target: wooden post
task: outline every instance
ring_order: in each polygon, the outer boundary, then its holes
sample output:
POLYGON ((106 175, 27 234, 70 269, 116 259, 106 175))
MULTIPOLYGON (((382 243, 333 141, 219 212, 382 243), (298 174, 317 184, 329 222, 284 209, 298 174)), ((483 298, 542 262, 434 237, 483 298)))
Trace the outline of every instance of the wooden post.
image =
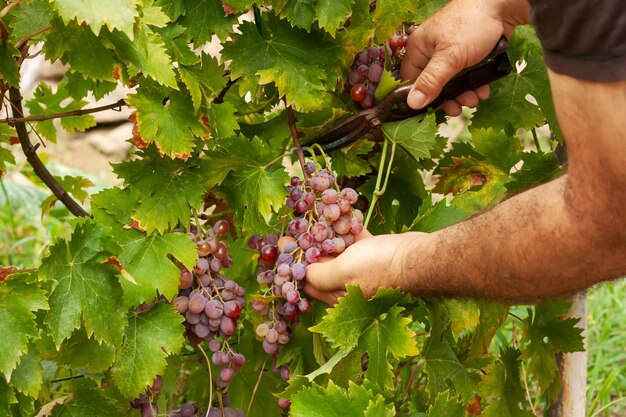
POLYGON ((572 306, 565 318, 576 317, 580 317, 579 327, 583 328, 584 346, 586 351, 567 354, 560 354, 557 358, 561 375, 561 389, 557 398, 548 411, 548 417, 586 417, 587 362, 586 342, 587 316, 587 292, 583 291, 574 296, 572 306))

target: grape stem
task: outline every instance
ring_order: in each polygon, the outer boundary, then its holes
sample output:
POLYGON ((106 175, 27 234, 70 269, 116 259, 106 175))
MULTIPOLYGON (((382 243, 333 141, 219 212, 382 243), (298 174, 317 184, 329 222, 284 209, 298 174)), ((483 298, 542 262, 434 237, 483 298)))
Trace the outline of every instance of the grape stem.
POLYGON ((208 356, 200 344, 199 343, 196 347, 200 350, 206 361, 209 375, 210 386, 210 390, 209 403, 207 408, 207 412, 205 416, 206 417, 208 417, 210 409, 212 405, 213 399, 213 388, 212 371, 208 356))
POLYGON ((394 141, 392 144, 389 160, 386 167, 387 171, 383 183, 383 177, 385 170, 385 163, 389 141, 386 137, 385 139, 381 153, 381 157, 378 169, 378 173, 375 188, 365 221, 364 226, 367 230, 374 209, 380 197, 385 193, 392 168, 393 160, 395 156, 396 143, 394 141))
POLYGON ((250 415, 251 408, 259 386, 260 386, 261 379, 263 375, 266 364, 267 359, 265 359, 262 365, 255 385, 251 396, 246 414, 246 415, 250 415))
POLYGON ((296 126, 296 120, 294 115, 292 106, 288 106, 285 98, 283 98, 286 106, 286 110, 291 136, 294 143, 300 164, 305 178, 309 176, 304 169, 305 163, 303 151, 299 140, 297 131, 296 126))

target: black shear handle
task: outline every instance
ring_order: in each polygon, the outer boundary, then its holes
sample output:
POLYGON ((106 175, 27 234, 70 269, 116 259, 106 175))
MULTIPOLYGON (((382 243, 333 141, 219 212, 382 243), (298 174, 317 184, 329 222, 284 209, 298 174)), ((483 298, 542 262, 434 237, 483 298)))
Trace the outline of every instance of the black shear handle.
POLYGON ((394 120, 403 119, 427 112, 427 108, 437 108, 446 101, 453 99, 464 92, 472 90, 497 80, 505 76, 511 72, 512 68, 507 55, 505 51, 508 45, 506 38, 502 37, 496 46, 488 56, 480 63, 475 66, 466 69, 457 75, 444 86, 439 96, 433 100, 425 109, 412 110, 402 113, 392 112, 391 108, 394 104, 405 103, 412 85, 402 86, 396 89, 380 103, 381 112, 386 113, 381 115, 383 120, 394 120))

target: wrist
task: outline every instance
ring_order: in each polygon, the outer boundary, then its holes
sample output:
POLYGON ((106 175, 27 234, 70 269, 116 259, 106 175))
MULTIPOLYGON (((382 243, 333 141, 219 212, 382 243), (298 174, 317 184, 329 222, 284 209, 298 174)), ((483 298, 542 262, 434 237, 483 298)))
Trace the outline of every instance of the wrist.
POLYGON ((529 23, 529 13, 530 7, 527 0, 500 0, 492 1, 486 0, 490 5, 495 13, 495 17, 502 21, 506 28, 507 26, 513 29, 517 26, 524 25, 529 23))

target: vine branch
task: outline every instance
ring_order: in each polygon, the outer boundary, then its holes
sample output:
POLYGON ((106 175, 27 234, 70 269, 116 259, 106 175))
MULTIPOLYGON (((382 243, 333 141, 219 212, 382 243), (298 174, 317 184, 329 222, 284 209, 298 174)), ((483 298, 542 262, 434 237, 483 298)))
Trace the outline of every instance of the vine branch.
POLYGON ((24 45, 30 40, 34 37, 47 31, 51 29, 53 25, 48 25, 26 36, 20 40, 14 45, 16 49, 21 50, 24 45))
MULTIPOLYGON (((292 107, 286 105, 286 111, 288 119, 288 123, 292 139, 296 148, 297 155, 302 169, 303 171, 303 175, 307 175, 304 168, 305 167, 305 163, 303 151, 300 143, 296 127, 296 120, 293 111, 292 107)), ((287 104, 286 101, 285 99, 285 104, 287 104)))
POLYGON ((26 127, 26 121, 23 117, 22 98, 18 89, 12 86, 9 90, 9 97, 15 122, 14 124, 23 152, 35 173, 42 181, 53 193, 68 209, 72 214, 78 217, 91 217, 89 213, 82 208, 67 192, 56 180, 45 166, 37 154, 36 151, 39 145, 33 145, 30 140, 26 127))
MULTIPOLYGON (((121 111, 121 107, 126 105, 125 100, 121 99, 114 103, 97 107, 52 114, 26 117, 16 117, 14 110, 14 117, 10 118, 0 119, 0 123, 7 123, 11 126, 16 126, 20 123, 24 123, 36 121, 42 121, 64 117, 77 116, 109 110, 121 111)), ((19 115, 23 116, 21 104, 18 111, 19 115)), ((18 91, 17 93, 21 103, 21 99, 18 91)), ((14 102, 13 97, 10 102, 14 102)))
POLYGON ((6 6, 0 11, 0 18, 1 18, 7 15, 11 10, 12 9, 21 3, 22 0, 15 0, 14 2, 10 3, 6 6))

